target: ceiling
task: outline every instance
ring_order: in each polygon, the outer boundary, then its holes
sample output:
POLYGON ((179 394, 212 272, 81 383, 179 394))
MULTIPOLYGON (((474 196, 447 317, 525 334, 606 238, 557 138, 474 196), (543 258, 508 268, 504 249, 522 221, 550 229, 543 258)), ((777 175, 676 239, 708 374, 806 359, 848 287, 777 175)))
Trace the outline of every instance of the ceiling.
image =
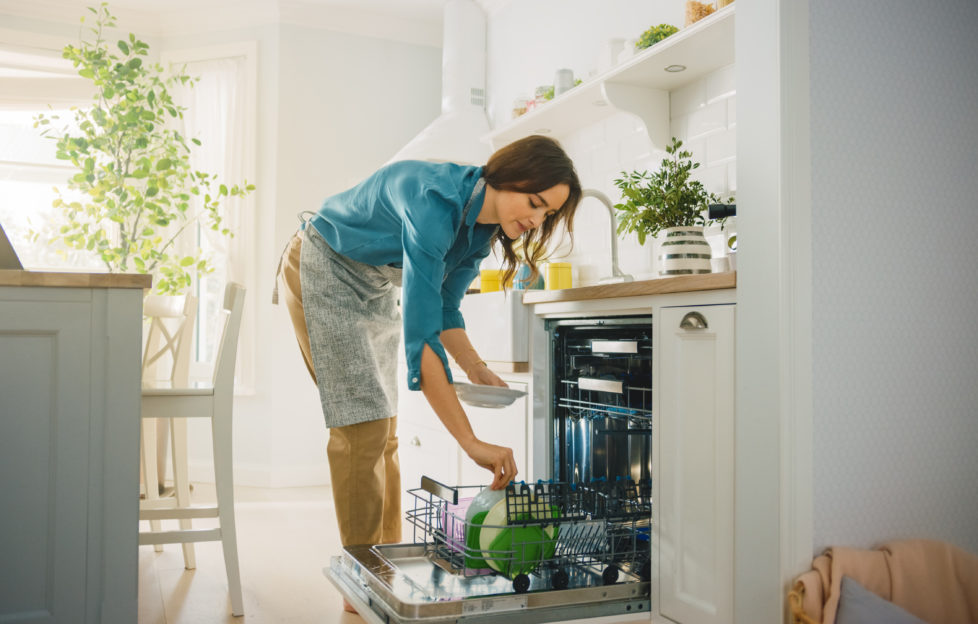
MULTIPOLYGON (((446 0, 135 0, 109 0, 109 10, 117 16, 120 27, 136 30, 145 35, 181 34, 209 28, 231 28, 275 21, 308 25, 338 26, 341 31, 345 24, 373 20, 396 24, 405 34, 405 39, 411 39, 411 29, 439 33, 431 44, 439 44, 443 10, 446 0)), ((100 0, 0 0, 0 13, 63 23, 77 24, 79 16, 86 14, 86 7, 99 5, 100 0)), ((485 12, 489 13, 512 0, 474 0, 485 12)), ((414 38, 429 39, 428 35, 419 32, 414 38)))

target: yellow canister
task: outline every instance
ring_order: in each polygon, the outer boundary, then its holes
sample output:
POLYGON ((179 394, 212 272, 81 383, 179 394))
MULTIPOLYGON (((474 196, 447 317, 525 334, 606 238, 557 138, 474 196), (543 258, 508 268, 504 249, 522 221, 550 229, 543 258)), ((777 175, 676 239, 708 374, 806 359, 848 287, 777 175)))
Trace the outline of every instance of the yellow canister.
POLYGON ((494 269, 482 269, 480 272, 480 291, 483 293, 493 292, 501 290, 501 283, 503 272, 502 270, 494 269))
POLYGON ((547 264, 546 275, 546 289, 551 290, 565 289, 572 287, 572 272, 571 263, 565 262, 552 262, 547 264))

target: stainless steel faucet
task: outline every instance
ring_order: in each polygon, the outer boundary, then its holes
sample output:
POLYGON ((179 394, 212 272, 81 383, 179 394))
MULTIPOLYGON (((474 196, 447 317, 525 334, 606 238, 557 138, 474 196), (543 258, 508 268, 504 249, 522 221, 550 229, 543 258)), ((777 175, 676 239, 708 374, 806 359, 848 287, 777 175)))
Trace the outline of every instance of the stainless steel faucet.
POLYGON ((592 197, 604 204, 608 211, 610 219, 611 251, 611 260, 612 276, 599 279, 599 283, 634 282, 633 276, 622 273, 619 266, 618 253, 618 246, 616 222, 614 209, 612 204, 606 195, 599 191, 594 189, 583 189, 582 194, 582 198, 592 197))

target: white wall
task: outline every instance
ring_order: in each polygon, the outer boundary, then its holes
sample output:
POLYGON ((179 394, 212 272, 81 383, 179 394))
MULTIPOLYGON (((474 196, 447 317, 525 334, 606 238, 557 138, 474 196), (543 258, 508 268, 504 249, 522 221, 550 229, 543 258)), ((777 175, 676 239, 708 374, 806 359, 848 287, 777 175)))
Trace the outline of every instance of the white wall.
MULTIPOLYGON (((282 23, 244 32, 207 35, 207 41, 252 37, 259 39, 258 170, 257 258, 258 284, 252 295, 257 301, 256 383, 254 395, 238 397, 235 402, 235 458, 236 482, 243 485, 290 486, 329 483, 325 456, 326 433, 317 391, 303 364, 286 308, 269 304, 279 255, 298 225, 297 215, 304 210, 315 211, 326 197, 351 186, 378 167, 440 112, 440 48, 282 23)), ((210 472, 208 436, 201 426, 191 437, 195 442, 190 449, 192 479, 208 480, 210 472)), ((168 40, 167 45, 192 47, 203 43, 200 38, 168 40)))
POLYGON ((945 539, 978 553, 978 501, 974 484, 978 476, 978 279, 969 255, 978 233, 978 133, 977 4, 967 0, 950 0, 934 3, 852 3, 841 1, 811 2, 811 138, 813 267, 814 550, 833 544, 869 547, 883 540, 913 536, 945 539))
MULTIPOLYGON (((513 100, 520 95, 531 94, 536 84, 551 84, 556 68, 571 67, 577 77, 585 78, 602 67, 610 38, 636 39, 650 26, 664 22, 683 27, 684 3, 679 0, 655 3, 620 0, 600 4, 578 0, 536 0, 532 2, 513 2, 490 14, 488 46, 489 113, 495 129, 509 121, 513 100)), ((725 198, 736 190, 736 95, 733 64, 669 94, 671 134, 683 140, 701 166, 696 177, 711 191, 725 198)), ((617 113, 605 120, 584 128, 560 140, 573 159, 584 187, 602 191, 614 204, 622 199, 613 182, 625 170, 656 170, 665 156, 664 146, 652 145, 639 118, 627 113, 617 113)), ((566 259, 574 264, 575 285, 589 285, 611 275, 610 217, 599 201, 588 199, 581 204, 574 222, 574 247, 566 259)), ((655 252, 650 240, 643 248, 632 234, 618 242, 621 270, 637 279, 658 277, 655 252)), ((720 230, 707 232, 718 256, 722 251, 720 230)))
POLYGON ((536 86, 553 84, 556 69, 572 68, 575 78, 585 79, 606 68, 607 41, 614 38, 636 39, 650 26, 667 23, 683 27, 684 2, 680 0, 653 2, 645 0, 607 0, 597 3, 592 0, 510 0, 489 13, 487 40, 488 55, 487 78, 488 102, 487 108, 491 125, 497 127, 509 120, 513 102, 519 96, 532 97, 536 86))
MULTIPOLYGON (((349 187, 378 168, 440 112, 441 49, 296 26, 282 26, 278 82, 279 107, 274 228, 267 231, 269 246, 260 301, 269 301, 273 274, 282 247, 297 228, 297 213, 317 209, 326 197, 349 187)), ((268 337, 261 378, 267 382, 262 393, 238 412, 266 424, 267 436, 254 439, 256 451, 270 442, 271 485, 307 483, 326 472, 325 451, 326 432, 316 390, 302 362, 285 306, 266 306, 262 312, 268 337)))

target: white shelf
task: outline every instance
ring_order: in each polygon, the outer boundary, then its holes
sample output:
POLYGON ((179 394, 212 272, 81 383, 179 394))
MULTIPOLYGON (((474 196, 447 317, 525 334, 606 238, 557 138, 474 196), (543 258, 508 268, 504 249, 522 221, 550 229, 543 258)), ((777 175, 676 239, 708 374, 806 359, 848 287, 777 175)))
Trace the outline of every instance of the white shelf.
POLYGON ((669 134, 669 92, 734 62, 734 40, 735 4, 731 4, 645 50, 617 66, 583 83, 534 110, 507 123, 483 137, 495 150, 529 134, 544 134, 559 140, 574 131, 603 119, 620 109, 634 114, 643 119, 651 141, 664 146, 669 134), (680 72, 666 72, 665 67, 682 64, 686 69, 680 72))

